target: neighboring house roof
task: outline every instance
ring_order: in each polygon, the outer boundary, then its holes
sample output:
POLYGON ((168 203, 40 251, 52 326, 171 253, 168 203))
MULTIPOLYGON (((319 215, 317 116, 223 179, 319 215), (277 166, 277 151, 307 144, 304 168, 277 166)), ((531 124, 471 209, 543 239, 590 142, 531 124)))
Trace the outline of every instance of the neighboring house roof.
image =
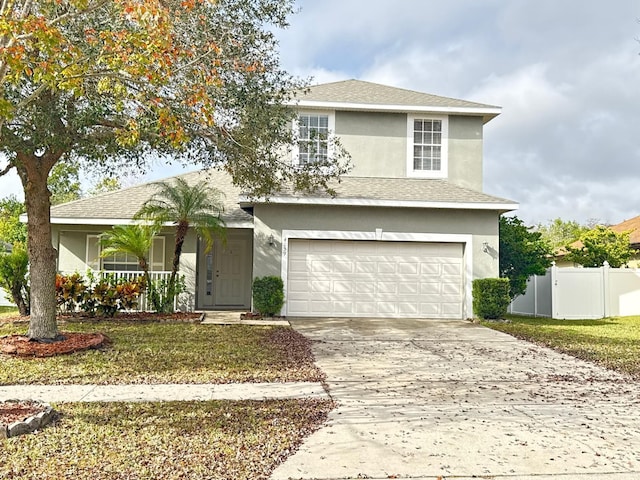
POLYGON ((637 216, 630 219, 624 221, 616 225, 609 227, 614 231, 618 233, 630 231, 630 244, 636 248, 640 245, 640 216, 637 216))
POLYGON ((348 80, 312 86, 300 94, 297 102, 292 103, 302 107, 329 108, 348 110, 361 110, 411 112, 428 112, 453 114, 478 115, 483 116, 485 123, 500 114, 501 108, 496 106, 445 97, 358 80, 348 80))
MULTIPOLYGON (((142 184, 120 190, 86 198, 51 207, 51 222, 58 224, 84 224, 107 225, 130 223, 133 217, 143 204, 152 196, 156 189, 156 181, 142 184)), ((237 201, 241 191, 233 185, 228 174, 215 170, 205 170, 179 175, 191 184, 195 184, 199 181, 206 180, 223 194, 222 201, 224 205, 223 220, 231 227, 252 227, 254 218, 240 208, 237 201)))
POLYGON ((261 203, 336 205, 431 208, 466 209, 481 209, 496 210, 505 212, 517 209, 518 205, 516 202, 458 186, 446 180, 440 179, 417 179, 344 176, 340 181, 329 185, 336 193, 335 198, 323 192, 315 194, 295 194, 291 191, 285 191, 265 199, 255 199, 245 196, 241 197, 240 203, 244 206, 261 203))

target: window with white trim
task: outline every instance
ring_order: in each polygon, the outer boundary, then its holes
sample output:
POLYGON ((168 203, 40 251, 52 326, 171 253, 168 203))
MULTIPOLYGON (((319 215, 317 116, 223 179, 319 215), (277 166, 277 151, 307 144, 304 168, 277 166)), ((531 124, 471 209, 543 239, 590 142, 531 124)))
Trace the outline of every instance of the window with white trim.
POLYGON ((447 143, 448 123, 446 117, 418 116, 410 115, 408 119, 408 149, 407 170, 408 176, 434 178, 443 178, 447 176, 447 143))
MULTIPOLYGON (((115 271, 140 271, 138 259, 133 255, 124 253, 103 257, 100 256, 101 250, 100 239, 99 235, 87 235, 86 261, 87 267, 94 270, 115 271)), ((159 271, 164 270, 165 237, 154 237, 151 249, 148 255, 149 269, 152 271, 159 271)))
POLYGON ((299 165, 323 163, 326 163, 330 154, 330 148, 329 136, 334 127, 334 117, 333 113, 325 112, 305 112, 299 114, 293 128, 297 130, 297 144, 294 154, 299 165))

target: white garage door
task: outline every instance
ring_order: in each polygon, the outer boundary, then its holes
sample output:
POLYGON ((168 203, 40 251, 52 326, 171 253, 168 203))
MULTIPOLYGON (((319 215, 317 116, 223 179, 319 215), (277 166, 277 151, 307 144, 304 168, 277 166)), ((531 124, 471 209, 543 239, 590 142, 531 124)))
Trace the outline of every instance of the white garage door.
POLYGON ((289 241, 287 292, 287 316, 300 316, 451 318, 461 319, 463 314, 463 277, 462 244, 454 243, 385 242, 367 241, 302 240, 289 241))

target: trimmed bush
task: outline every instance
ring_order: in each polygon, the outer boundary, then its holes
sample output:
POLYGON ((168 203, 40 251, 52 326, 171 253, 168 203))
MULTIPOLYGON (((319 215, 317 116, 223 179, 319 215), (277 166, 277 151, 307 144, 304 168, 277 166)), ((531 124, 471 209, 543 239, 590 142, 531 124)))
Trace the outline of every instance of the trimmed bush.
POLYGON ((495 319, 502 318, 506 315, 508 306, 510 302, 510 284, 508 278, 489 278, 485 279, 475 279, 472 284, 473 306, 474 313, 481 319, 495 319))
POLYGON ((277 276, 266 276, 254 279, 252 290, 253 290, 253 300, 254 308, 261 314, 265 316, 273 316, 280 311, 284 303, 284 287, 282 279, 277 276))

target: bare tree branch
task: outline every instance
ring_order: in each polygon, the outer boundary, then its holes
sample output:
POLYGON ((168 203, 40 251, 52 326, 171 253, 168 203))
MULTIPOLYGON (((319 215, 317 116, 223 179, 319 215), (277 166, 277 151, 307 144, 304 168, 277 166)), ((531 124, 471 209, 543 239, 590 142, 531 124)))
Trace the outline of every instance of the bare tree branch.
POLYGON ((4 169, 0 170, 0 177, 1 177, 7 174, 14 166, 11 162, 10 162, 4 169))

